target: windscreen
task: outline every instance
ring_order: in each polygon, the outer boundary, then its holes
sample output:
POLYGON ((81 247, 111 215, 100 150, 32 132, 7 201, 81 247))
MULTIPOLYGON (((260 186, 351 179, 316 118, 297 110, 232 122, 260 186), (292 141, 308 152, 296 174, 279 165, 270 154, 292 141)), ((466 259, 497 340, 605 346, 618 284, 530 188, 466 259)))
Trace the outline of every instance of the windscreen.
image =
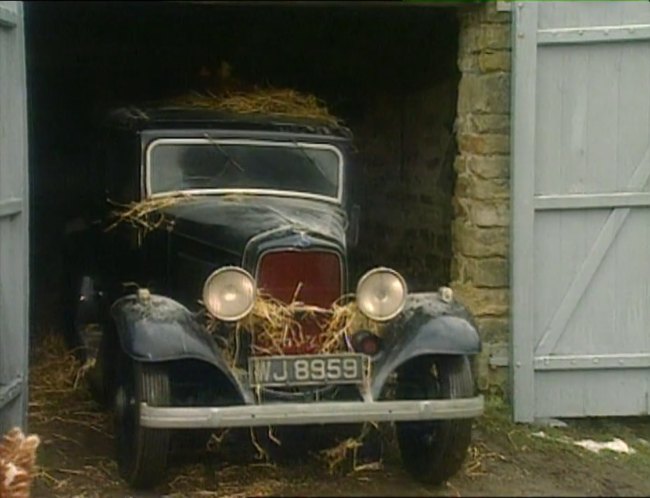
POLYGON ((278 191, 321 196, 339 199, 341 175, 341 156, 333 146, 292 142, 241 142, 207 139, 160 139, 148 148, 147 163, 149 194, 158 194, 167 192, 207 190, 222 191, 278 191))

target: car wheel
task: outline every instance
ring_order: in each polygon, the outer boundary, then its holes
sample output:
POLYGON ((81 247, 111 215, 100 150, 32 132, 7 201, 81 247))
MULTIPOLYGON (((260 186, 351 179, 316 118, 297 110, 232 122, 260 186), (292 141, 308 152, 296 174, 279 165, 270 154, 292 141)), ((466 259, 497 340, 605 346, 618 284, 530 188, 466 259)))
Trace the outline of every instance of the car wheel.
MULTIPOLYGON (((396 423, 396 433, 403 464, 407 471, 419 480, 431 484, 441 484, 459 471, 465 458, 471 440, 472 420, 466 418, 423 422, 406 422, 396 423)), ((428 364, 421 359, 398 375, 397 397, 401 399, 449 399, 470 397, 474 395, 474 385, 470 365, 466 356, 438 358, 428 364)))
POLYGON ((152 487, 164 477, 170 446, 170 430, 144 428, 140 424, 140 403, 145 402, 154 406, 170 406, 170 384, 166 369, 159 365, 136 362, 122 354, 119 367, 119 381, 115 396, 115 433, 118 465, 120 474, 133 488, 145 488, 152 487))

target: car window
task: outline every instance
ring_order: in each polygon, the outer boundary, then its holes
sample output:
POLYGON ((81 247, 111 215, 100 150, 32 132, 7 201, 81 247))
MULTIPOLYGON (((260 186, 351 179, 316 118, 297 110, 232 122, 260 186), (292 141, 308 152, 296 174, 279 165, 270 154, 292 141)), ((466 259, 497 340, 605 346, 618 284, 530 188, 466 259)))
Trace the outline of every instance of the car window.
POLYGON ((208 139, 185 140, 164 139, 153 143, 149 149, 148 157, 149 187, 152 194, 174 191, 205 189, 226 190, 278 190, 338 198, 341 166, 341 156, 334 147, 308 144, 256 142, 238 143, 208 139))

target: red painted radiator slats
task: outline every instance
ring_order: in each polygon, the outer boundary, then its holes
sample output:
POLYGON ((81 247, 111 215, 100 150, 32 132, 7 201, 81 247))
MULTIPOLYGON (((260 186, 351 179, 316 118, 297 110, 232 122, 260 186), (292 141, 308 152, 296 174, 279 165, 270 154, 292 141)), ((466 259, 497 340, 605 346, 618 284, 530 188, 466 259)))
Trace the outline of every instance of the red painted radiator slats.
POLYGON ((341 270, 339 257, 333 253, 318 251, 284 251, 269 253, 263 256, 257 276, 259 288, 276 298, 287 303, 291 302, 298 287, 302 283, 296 299, 307 304, 315 305, 327 308, 341 295, 341 270))
MULTIPOLYGON (((284 251, 269 253, 263 256, 258 270, 257 283, 260 290, 286 303, 290 303, 293 299, 311 305, 328 308, 341 296, 342 288, 341 262, 339 256, 333 253, 320 251, 284 251)), ((320 328, 315 320, 304 319, 301 323, 306 340, 304 344, 285 345, 284 354, 306 354, 314 352, 318 349, 320 328)))

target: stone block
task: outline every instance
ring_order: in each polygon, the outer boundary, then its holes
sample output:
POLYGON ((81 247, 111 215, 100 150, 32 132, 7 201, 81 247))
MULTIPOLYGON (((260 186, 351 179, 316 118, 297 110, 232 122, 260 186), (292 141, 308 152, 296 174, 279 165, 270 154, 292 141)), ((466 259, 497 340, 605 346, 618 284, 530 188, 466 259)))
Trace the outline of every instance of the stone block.
POLYGON ((471 226, 458 219, 452 223, 452 236, 454 251, 466 256, 475 257, 494 257, 499 256, 504 257, 508 257, 508 250, 509 238, 508 229, 503 227, 491 228, 484 228, 471 226))
POLYGON ((470 53, 468 54, 459 54, 458 61, 458 69, 463 73, 479 72, 479 55, 475 53, 470 53))
POLYGON ((477 176, 463 175, 459 175, 457 179, 456 186, 455 195, 460 198, 480 199, 481 200, 508 199, 510 186, 509 181, 505 179, 483 179, 477 176))
POLYGON ((489 227, 493 226, 502 227, 507 227, 510 223, 510 219, 509 202, 505 199, 498 201, 486 201, 470 199, 464 199, 458 202, 463 205, 463 209, 466 214, 466 218, 470 223, 479 227, 489 227))
POLYGON ((499 51, 481 53, 476 56, 476 61, 478 69, 483 73, 498 72, 509 72, 511 68, 511 52, 506 50, 499 51))
POLYGON ((465 305, 472 314, 477 317, 477 321, 482 317, 506 317, 509 309, 509 289, 499 289, 477 288, 473 286, 462 283, 452 282, 451 286, 458 300, 465 305))
POLYGON ((469 260, 465 274, 465 278, 477 287, 494 288, 499 288, 508 287, 509 283, 509 268, 508 261, 504 258, 484 258, 482 259, 475 259, 469 260))
POLYGON ((500 155, 509 154, 510 148, 510 137, 506 134, 487 134, 463 133, 458 135, 458 146, 460 153, 467 153, 477 155, 500 155))
POLYGON ((478 317, 476 320, 481 338, 484 342, 491 343, 506 342, 509 338, 509 319, 506 317, 478 317))
POLYGON ((509 285, 509 268, 508 261, 504 258, 474 258, 457 255, 454 264, 454 272, 452 277, 455 281, 462 282, 466 285, 471 285, 477 288, 507 288, 509 285))
POLYGON ((510 130, 510 116, 507 114, 469 114, 463 122, 463 124, 468 132, 479 133, 509 134, 510 130))
POLYGON ((510 25, 512 16, 511 12, 501 12, 497 10, 496 1, 488 1, 481 6, 479 11, 478 19, 481 24, 503 24, 510 25))
POLYGON ((458 52, 461 57, 470 54, 480 52, 480 47, 479 41, 481 34, 481 30, 482 26, 477 15, 467 15, 461 17, 459 39, 458 52))
POLYGON ((511 31, 509 25, 495 24, 483 24, 479 32, 477 43, 481 50, 501 50, 510 48, 511 44, 511 31))
POLYGON ((458 109, 458 115, 469 114, 478 114, 482 113, 491 114, 508 114, 510 111, 510 74, 506 73, 494 73, 484 74, 464 73, 459 84, 458 109))
POLYGON ((468 171, 469 171, 479 177, 486 179, 505 179, 509 178, 510 160, 509 156, 491 156, 465 155, 460 163, 468 171))
POLYGON ((469 164, 470 166, 470 157, 472 156, 466 155, 457 155, 454 161, 454 171, 459 175, 466 174, 470 173, 469 164))
POLYGON ((454 196, 451 201, 453 215, 453 219, 457 219, 468 220, 469 215, 467 211, 466 199, 460 199, 456 196, 454 196))

